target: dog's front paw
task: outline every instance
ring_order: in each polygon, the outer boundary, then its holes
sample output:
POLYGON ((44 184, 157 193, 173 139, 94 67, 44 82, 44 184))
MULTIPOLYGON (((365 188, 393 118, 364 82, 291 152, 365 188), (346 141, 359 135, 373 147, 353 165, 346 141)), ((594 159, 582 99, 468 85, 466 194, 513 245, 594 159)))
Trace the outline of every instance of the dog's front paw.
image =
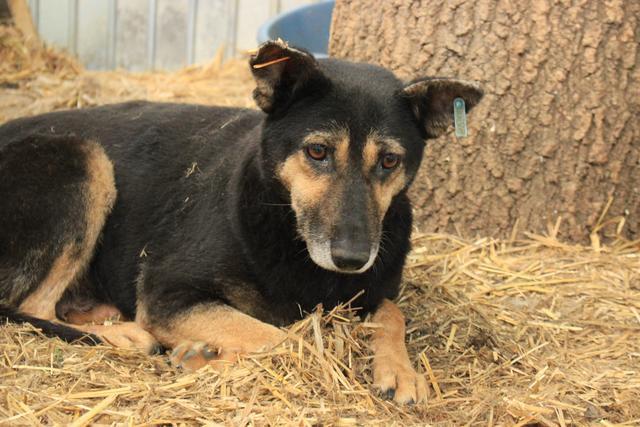
POLYGON ((269 334, 265 333, 258 337, 250 337, 253 339, 248 339, 238 340, 233 337, 227 340, 220 345, 216 346, 203 341, 184 341, 174 348, 170 356, 170 360, 173 366, 180 367, 189 371, 193 371, 208 365, 212 366, 216 371, 221 371, 230 364, 237 362, 240 355, 254 353, 271 349, 281 342, 286 338, 286 334, 282 331, 269 325, 271 329, 269 334))
POLYGON ((373 376, 374 374, 374 384, 386 398, 392 399, 396 402, 402 404, 411 404, 426 401, 428 394, 427 384, 424 376, 415 371, 408 360, 404 360, 396 355, 379 356, 374 359, 373 376))

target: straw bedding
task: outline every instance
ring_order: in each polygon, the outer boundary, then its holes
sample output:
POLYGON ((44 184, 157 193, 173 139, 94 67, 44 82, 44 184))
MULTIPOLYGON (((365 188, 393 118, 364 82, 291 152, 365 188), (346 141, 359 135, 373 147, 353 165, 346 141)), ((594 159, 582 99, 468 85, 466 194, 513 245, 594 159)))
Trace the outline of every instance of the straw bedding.
MULTIPOLYGON (((512 240, 472 239, 416 231, 399 304, 407 316, 408 346, 414 361, 432 387, 427 404, 401 407, 380 398, 371 387, 370 353, 367 338, 377 325, 356 320, 347 306, 325 314, 318 311, 290 328, 288 341, 273 351, 246 357, 220 374, 206 368, 193 374, 179 371, 169 365, 165 356, 148 356, 104 346, 86 347, 43 338, 27 325, 0 326, 0 425, 64 424, 81 425, 95 424, 320 425, 631 425, 640 425, 640 241, 630 242, 613 235, 604 240, 595 232, 590 246, 565 244, 558 237, 559 221, 545 236, 514 232, 512 240)), ((86 72, 70 57, 22 39, 11 27, 0 27, 0 121, 47 111, 141 98, 251 107, 251 80, 244 61, 223 63, 219 58, 204 66, 193 67, 174 73, 86 72)), ((623 221, 602 213, 600 222, 615 221, 623 228, 623 221)))

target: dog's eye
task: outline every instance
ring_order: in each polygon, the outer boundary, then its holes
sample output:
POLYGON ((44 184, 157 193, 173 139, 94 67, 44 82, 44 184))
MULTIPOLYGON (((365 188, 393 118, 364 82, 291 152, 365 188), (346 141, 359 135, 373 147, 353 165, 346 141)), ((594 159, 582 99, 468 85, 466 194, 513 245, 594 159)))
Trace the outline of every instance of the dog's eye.
POLYGON ((381 163, 381 165, 383 169, 392 169, 398 166, 398 165, 400 161, 400 156, 396 154, 391 153, 387 153, 382 156, 381 163))
POLYGON ((314 160, 319 161, 325 160, 327 156, 327 146, 320 144, 311 144, 306 147, 306 152, 309 157, 314 160))

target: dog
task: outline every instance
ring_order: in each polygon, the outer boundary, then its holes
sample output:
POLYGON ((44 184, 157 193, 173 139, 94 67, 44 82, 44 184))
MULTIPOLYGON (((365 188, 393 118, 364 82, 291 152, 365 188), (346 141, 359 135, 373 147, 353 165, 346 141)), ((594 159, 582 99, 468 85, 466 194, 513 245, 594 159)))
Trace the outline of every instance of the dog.
POLYGON ((351 303, 380 326, 372 336, 374 385, 400 403, 421 402, 427 395, 425 378, 414 371, 406 350, 404 317, 392 300, 397 296, 410 241, 412 214, 407 192, 421 163, 425 140, 439 136, 452 125, 454 98, 464 98, 468 111, 480 101, 483 92, 476 84, 456 79, 420 78, 405 84, 383 67, 334 59, 316 60, 311 54, 279 40, 263 43, 248 61, 256 84, 253 96, 260 110, 163 103, 135 102, 47 114, 15 120, 0 128, 0 320, 32 323, 49 335, 151 351, 159 344, 172 350, 170 361, 187 369, 234 360, 238 355, 273 347, 287 337, 281 327, 300 319, 320 303, 327 310, 356 297, 351 303), (111 325, 100 324, 105 318, 116 315, 127 321, 111 325))

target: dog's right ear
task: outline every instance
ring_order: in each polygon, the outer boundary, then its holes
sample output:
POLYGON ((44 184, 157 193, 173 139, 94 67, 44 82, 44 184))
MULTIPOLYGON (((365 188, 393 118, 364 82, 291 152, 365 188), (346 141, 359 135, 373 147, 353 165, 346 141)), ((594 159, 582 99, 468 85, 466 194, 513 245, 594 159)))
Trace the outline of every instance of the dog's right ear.
POLYGON ((446 132, 450 125, 454 125, 453 116, 453 102, 455 98, 460 97, 465 101, 467 113, 483 98, 483 90, 475 83, 457 79, 443 78, 421 78, 407 85, 403 90, 403 96, 409 100, 414 113, 424 132, 425 138, 435 138, 446 132))
POLYGON ((286 109, 294 100, 308 92, 321 88, 329 82, 320 71, 316 59, 308 52, 290 47, 283 40, 271 41, 263 43, 249 61, 253 75, 257 85, 253 92, 253 96, 257 104, 264 112, 271 114, 286 109))

